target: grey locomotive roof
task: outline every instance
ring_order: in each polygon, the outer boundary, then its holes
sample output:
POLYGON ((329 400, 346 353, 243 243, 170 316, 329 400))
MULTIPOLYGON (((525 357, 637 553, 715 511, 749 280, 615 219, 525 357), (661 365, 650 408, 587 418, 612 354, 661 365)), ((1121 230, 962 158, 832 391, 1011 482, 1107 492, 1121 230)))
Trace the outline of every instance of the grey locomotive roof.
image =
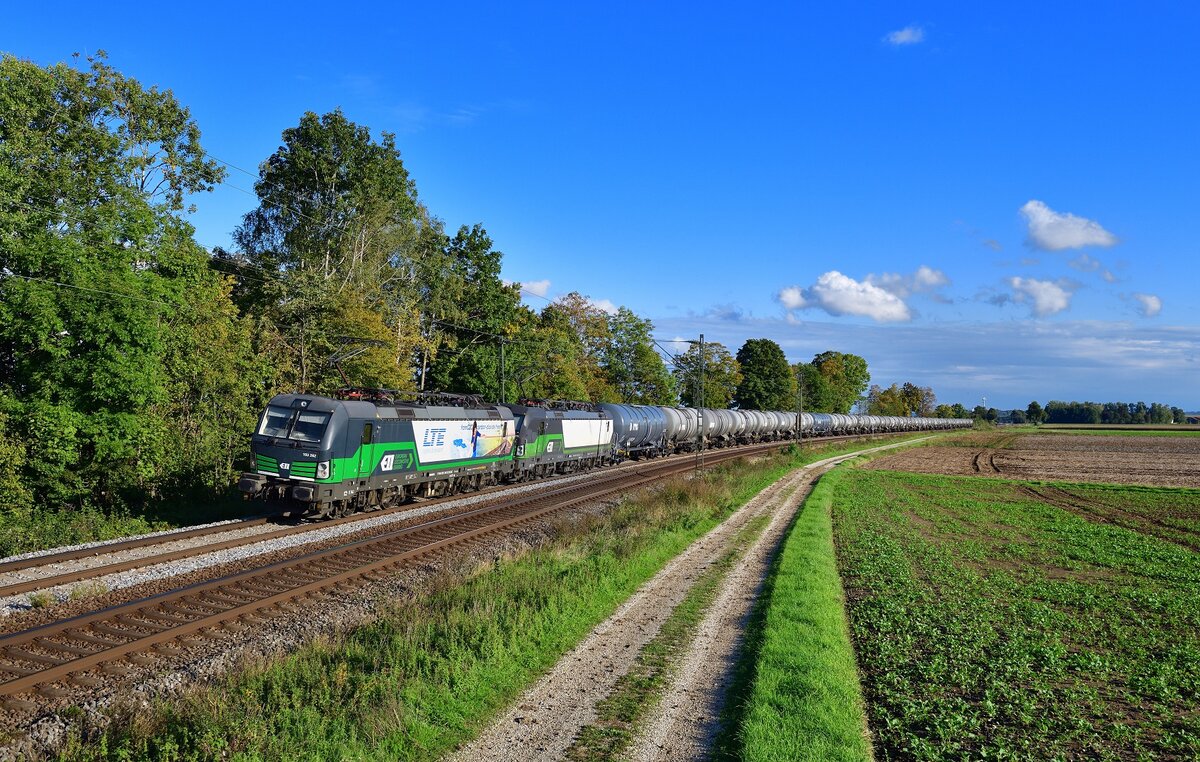
POLYGON ((393 407, 377 407, 377 415, 381 418, 396 418, 424 420, 429 419, 435 420, 476 419, 512 420, 513 416, 510 410, 500 405, 481 408, 463 408, 446 406, 398 405, 393 407))
POLYGON ((366 418, 441 419, 477 419, 512 420, 512 414, 506 407, 495 405, 478 408, 466 408, 451 406, 431 406, 416 404, 401 404, 393 406, 378 406, 371 402, 351 400, 339 400, 318 395, 296 394, 280 394, 272 398, 269 405, 290 408, 299 400, 308 403, 302 406, 307 409, 322 412, 332 412, 342 408, 352 418, 360 419, 366 418))

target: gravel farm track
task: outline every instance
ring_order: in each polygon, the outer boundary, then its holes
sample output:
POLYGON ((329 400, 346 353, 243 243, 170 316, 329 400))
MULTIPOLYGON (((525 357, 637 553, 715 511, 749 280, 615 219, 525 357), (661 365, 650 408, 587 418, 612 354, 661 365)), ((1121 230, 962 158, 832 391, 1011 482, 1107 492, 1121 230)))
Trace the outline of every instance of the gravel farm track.
MULTIPOLYGON (((527 484, 512 485, 324 522, 295 523, 273 519, 251 519, 165 532, 139 538, 29 554, 0 561, 0 728, 9 738, 0 758, 21 758, 51 753, 74 721, 63 716, 84 717, 87 729, 103 726, 105 713, 116 707, 134 707, 156 696, 170 695, 196 680, 217 676, 242 660, 264 658, 368 619, 379 602, 412 593, 449 566, 477 564, 534 545, 555 532, 556 513, 569 506, 580 512, 604 510, 617 495, 695 467, 695 455, 683 455, 527 484)), ((705 452, 705 466, 782 447, 782 443, 705 452)))

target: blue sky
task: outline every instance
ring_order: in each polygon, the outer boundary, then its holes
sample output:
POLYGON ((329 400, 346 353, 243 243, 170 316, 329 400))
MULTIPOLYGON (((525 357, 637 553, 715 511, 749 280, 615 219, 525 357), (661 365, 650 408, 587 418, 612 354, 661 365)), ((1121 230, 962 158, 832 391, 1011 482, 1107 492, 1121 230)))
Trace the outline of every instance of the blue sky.
MULTIPOLYGON (((196 8, 158 4, 118 12, 91 4, 7 8, 0 49, 45 64, 104 48, 116 69, 171 90, 193 111, 211 155, 253 172, 303 112, 339 108, 361 125, 394 132, 422 199, 451 228, 480 221, 505 255, 505 277, 525 283, 532 307, 575 289, 604 305, 626 305, 653 320, 662 339, 705 335, 736 350, 746 338, 771 337, 796 361, 830 348, 866 356, 876 384, 910 381, 932 386, 942 401, 1022 407, 1032 399, 1146 400, 1200 409, 1200 312, 1194 263, 1200 254, 1200 51, 1200 9, 1192 4, 963 4, 768 4, 743 8, 706 3, 500 4, 327 5, 210 3, 196 8)), ((202 244, 229 246, 229 233, 254 202, 251 177, 233 170, 226 185, 200 199, 193 220, 202 244)))

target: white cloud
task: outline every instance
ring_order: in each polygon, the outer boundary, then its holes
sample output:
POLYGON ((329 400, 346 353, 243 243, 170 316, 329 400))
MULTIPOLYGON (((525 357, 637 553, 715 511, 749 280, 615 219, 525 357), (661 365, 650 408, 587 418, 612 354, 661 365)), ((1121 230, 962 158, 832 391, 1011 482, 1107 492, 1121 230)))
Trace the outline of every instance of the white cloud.
POLYGON ((819 308, 833 316, 852 315, 868 317, 878 322, 902 322, 911 320, 912 316, 910 310, 901 298, 885 289, 871 283, 857 281, 837 271, 830 271, 821 275, 813 286, 806 289, 794 286, 782 289, 776 297, 787 310, 819 308))
POLYGON ((1101 262, 1085 253, 1081 253, 1078 257, 1069 261, 1068 265, 1073 268, 1082 272, 1093 272, 1099 270, 1102 266, 1101 262))
POLYGON ((894 46, 901 46, 921 43, 924 39, 924 31, 921 26, 914 24, 905 27, 901 29, 890 32, 884 37, 884 41, 894 46))
POLYGON ((1153 320, 1131 318, 1126 321, 1074 321, 1068 314, 1054 320, 1008 319, 984 323, 955 321, 893 324, 825 319, 791 321, 781 317, 751 318, 737 325, 704 316, 655 319, 656 329, 666 336, 694 336, 704 332, 706 339, 736 349, 749 336, 770 338, 781 345, 790 361, 806 361, 830 347, 866 357, 873 382, 885 385, 900 380, 932 386, 941 402, 961 402, 972 408, 984 394, 996 408, 1025 407, 1030 400, 1141 399, 1179 405, 1191 411, 1200 407, 1200 325, 1163 325, 1163 315, 1153 320))
POLYGON ((872 274, 866 275, 865 282, 883 289, 902 299, 916 293, 931 293, 951 283, 943 271, 921 265, 912 275, 906 275, 895 273, 884 273, 878 276, 872 274))
POLYGON ((1040 249, 1051 251, 1081 248, 1087 246, 1111 247, 1118 243, 1116 236, 1103 228, 1098 222, 1068 213, 1056 212, 1039 200, 1030 200, 1019 210, 1028 223, 1028 239, 1031 244, 1040 249))
POLYGON ((1152 317, 1156 316, 1161 312, 1162 306, 1162 302, 1161 298, 1155 295, 1140 293, 1134 293, 1132 297, 1139 302, 1141 314, 1145 317, 1152 317))
POLYGON ((550 289, 551 282, 548 278, 542 280, 521 282, 520 287, 525 291, 536 296, 545 297, 550 289))
POLYGON ((610 315, 614 315, 619 311, 617 306, 613 302, 608 299, 594 299, 588 298, 588 302, 594 307, 610 315))
POLYGON ((1110 271, 1106 269, 1101 272, 1101 276, 1106 282, 1111 284, 1116 283, 1118 279, 1117 276, 1110 271))
POLYGON ((1007 281, 1013 290, 1012 301, 1029 304, 1034 315, 1040 317, 1056 314, 1069 308, 1073 293, 1059 283, 1028 278, 1012 277, 1007 281))
POLYGON ((782 289, 779 293, 777 298, 787 310, 791 310, 802 309, 808 306, 804 296, 803 289, 797 286, 792 286, 782 289))

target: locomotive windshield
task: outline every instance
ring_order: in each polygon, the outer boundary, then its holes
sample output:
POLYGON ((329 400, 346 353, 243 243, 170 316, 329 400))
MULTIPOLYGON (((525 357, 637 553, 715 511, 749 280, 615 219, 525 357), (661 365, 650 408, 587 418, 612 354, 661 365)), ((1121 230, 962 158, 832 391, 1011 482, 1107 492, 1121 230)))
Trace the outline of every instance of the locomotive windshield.
POLYGON ((274 406, 269 406, 262 420, 258 434, 304 442, 319 442, 331 417, 329 413, 293 409, 274 406))

